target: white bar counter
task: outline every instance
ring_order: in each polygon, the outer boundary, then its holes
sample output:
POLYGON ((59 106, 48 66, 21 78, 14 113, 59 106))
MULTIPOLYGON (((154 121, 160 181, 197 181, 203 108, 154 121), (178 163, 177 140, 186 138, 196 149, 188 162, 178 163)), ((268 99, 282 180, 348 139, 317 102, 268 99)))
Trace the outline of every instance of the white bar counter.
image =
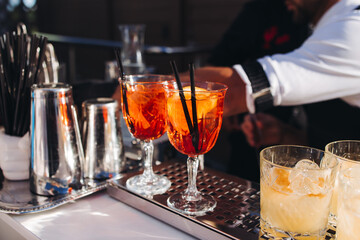
POLYGON ((189 240, 195 238, 171 226, 137 210, 107 195, 106 191, 101 191, 89 196, 85 197, 50 210, 35 213, 16 215, 0 213, 0 240, 34 239, 49 240, 62 240, 67 239, 82 240, 97 240, 101 239, 105 240, 118 239, 144 240, 148 239, 165 240, 189 240))

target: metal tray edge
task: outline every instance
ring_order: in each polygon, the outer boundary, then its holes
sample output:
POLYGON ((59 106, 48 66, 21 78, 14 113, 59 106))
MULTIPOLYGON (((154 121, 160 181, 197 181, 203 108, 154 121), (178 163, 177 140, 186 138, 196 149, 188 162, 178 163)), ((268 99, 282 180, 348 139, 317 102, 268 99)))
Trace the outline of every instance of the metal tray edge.
POLYGON ((258 239, 257 235, 249 233, 244 235, 244 238, 238 238, 221 231, 221 230, 214 228, 209 225, 201 223, 190 216, 180 213, 170 208, 150 199, 133 192, 118 184, 113 179, 112 181, 108 181, 107 192, 110 196, 122 202, 143 212, 147 214, 195 237, 201 239, 205 239, 209 240, 214 239, 227 239, 240 240, 244 239, 249 240, 258 239))
POLYGON ((0 206, 0 212, 6 213, 9 214, 24 214, 40 212, 52 209, 76 200, 87 196, 99 191, 104 190, 105 190, 107 186, 107 182, 105 181, 100 183, 94 187, 84 187, 84 188, 80 190, 74 191, 70 194, 66 195, 65 196, 55 200, 54 201, 32 207, 23 207, 25 208, 17 207, 8 207, 0 206))

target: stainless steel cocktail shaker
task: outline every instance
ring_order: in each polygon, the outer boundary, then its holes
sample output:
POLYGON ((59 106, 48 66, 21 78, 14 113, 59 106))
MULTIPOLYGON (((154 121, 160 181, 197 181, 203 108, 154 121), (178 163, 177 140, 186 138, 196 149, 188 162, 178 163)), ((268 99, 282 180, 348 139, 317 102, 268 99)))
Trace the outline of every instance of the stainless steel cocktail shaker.
POLYGON ((30 190, 36 194, 49 196, 69 193, 73 189, 81 188, 83 183, 82 168, 84 159, 80 132, 77 119, 76 111, 73 103, 72 90, 71 86, 66 84, 61 83, 45 84, 46 83, 33 85, 31 91, 31 121, 30 130, 31 142, 30 175, 30 190))
POLYGON ((117 176, 123 169, 125 165, 124 148, 120 124, 119 115, 118 104, 116 100, 109 98, 97 98, 85 101, 82 105, 83 113, 82 141, 84 146, 85 159, 84 170, 84 175, 85 179, 96 180, 101 180, 111 178, 117 176))

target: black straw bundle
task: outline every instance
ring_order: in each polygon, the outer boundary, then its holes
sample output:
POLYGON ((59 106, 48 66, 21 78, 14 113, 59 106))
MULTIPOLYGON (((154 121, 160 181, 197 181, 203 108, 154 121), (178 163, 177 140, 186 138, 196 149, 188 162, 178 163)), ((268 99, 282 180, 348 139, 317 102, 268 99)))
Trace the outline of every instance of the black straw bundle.
POLYGON ((0 96, 0 117, 4 125, 6 134, 16 136, 22 136, 29 130, 30 118, 30 96, 31 86, 35 83, 37 83, 37 78, 40 71, 43 60, 47 42, 47 38, 35 35, 31 36, 26 33, 26 31, 20 31, 19 28, 17 32, 7 33, 3 34, 0 38, 0 96))

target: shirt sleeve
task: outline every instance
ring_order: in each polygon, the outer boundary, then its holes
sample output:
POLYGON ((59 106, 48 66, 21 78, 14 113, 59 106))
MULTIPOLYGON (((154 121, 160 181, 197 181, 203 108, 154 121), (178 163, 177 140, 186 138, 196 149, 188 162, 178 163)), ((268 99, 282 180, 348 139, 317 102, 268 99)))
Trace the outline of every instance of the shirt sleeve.
MULTIPOLYGON (((252 93, 253 93, 250 81, 244 70, 240 64, 236 64, 238 65, 234 65, 233 67, 237 72, 240 76, 243 81, 244 81, 245 85, 246 100, 247 108, 250 113, 255 113, 255 107, 254 98, 252 97, 252 93)), ((273 92, 271 92, 273 95, 274 96, 273 92)), ((272 87, 271 90, 273 89, 272 87)))
MULTIPOLYGON (((359 95, 360 87, 360 33, 360 18, 359 14, 350 14, 335 18, 317 27, 312 35, 304 43, 301 47, 287 54, 278 54, 271 56, 267 56, 258 60, 263 67, 271 86, 271 92, 274 97, 274 105, 297 105, 333 99, 338 98, 342 98, 352 105, 360 106, 360 99, 359 95)), ((233 66, 244 80, 247 86, 250 83, 239 65, 233 66)), ((249 109, 254 106, 252 102, 247 103, 249 109)), ((251 94, 251 88, 247 87, 247 94, 251 94)), ((252 101, 249 95, 246 100, 252 101)))

